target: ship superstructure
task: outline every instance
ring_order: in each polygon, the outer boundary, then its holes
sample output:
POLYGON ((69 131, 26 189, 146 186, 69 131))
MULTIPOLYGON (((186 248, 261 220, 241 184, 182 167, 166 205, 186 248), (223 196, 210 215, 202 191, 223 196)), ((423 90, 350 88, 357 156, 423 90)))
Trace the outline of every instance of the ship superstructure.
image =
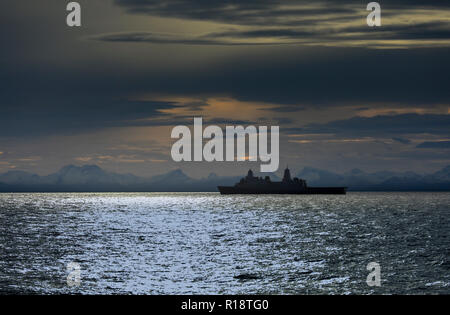
POLYGON ((291 178, 290 170, 287 167, 284 171, 284 175, 282 181, 276 182, 271 180, 269 176, 265 176, 265 178, 254 176, 253 171, 249 169, 247 176, 243 178, 233 186, 217 186, 221 194, 345 194, 347 187, 308 187, 306 181, 307 180, 296 178, 298 177, 291 178))

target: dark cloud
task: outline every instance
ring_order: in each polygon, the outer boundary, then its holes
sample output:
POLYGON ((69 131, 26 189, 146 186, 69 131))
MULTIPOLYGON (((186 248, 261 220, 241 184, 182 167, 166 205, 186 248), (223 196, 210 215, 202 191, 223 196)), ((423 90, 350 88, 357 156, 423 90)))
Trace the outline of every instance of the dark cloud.
POLYGON ((115 3, 124 8, 130 13, 187 19, 212 21, 221 22, 229 24, 250 25, 286 24, 286 19, 290 17, 296 17, 296 21, 300 16, 309 17, 316 15, 335 13, 353 13, 356 8, 346 8, 341 5, 325 6, 326 2, 317 3, 325 5, 322 7, 310 7, 308 1, 300 0, 280 1, 262 0, 195 0, 191 1, 183 0, 165 0, 161 1, 155 0, 134 0, 130 1, 126 0, 116 0, 115 3), (305 6, 301 9, 296 9, 291 6, 296 5, 305 6), (289 8, 285 7, 288 4, 289 8))
MULTIPOLYGON (((84 40, 91 27, 82 27, 83 32, 65 28, 59 12, 66 9, 59 1, 56 10, 50 0, 36 5, 41 15, 29 21, 20 17, 27 5, 16 1, 8 1, 9 6, 20 6, 11 12, 7 5, 2 3, 0 39, 4 44, 0 53, 2 96, 0 111, 0 132, 2 136, 15 135, 19 136, 81 131, 88 129, 118 126, 167 124, 173 117, 163 114, 161 110, 175 108, 180 105, 169 101, 136 102, 132 100, 135 95, 151 94, 177 96, 207 96, 224 95, 237 100, 278 104, 271 109, 274 113, 298 115, 308 106, 323 110, 323 115, 327 116, 326 108, 330 106, 354 105, 376 107, 372 104, 394 103, 406 107, 410 105, 429 107, 447 103, 450 98, 449 80, 450 64, 448 48, 374 51, 363 48, 337 48, 292 46, 274 47, 182 47, 167 46, 155 52, 157 48, 127 43, 122 45, 84 40), (120 58, 113 58, 117 48, 120 58), (160 58, 166 54, 172 57, 160 58)), ((309 4, 305 1, 153 1, 115 1, 120 6, 133 11, 164 16, 192 17, 199 16, 212 20, 237 20, 245 15, 256 18, 272 14, 282 17, 282 4, 309 4)), ((251 30, 230 30, 206 34, 191 38, 190 45, 196 41, 228 43, 230 39, 248 41, 272 36, 282 38, 318 37, 328 35, 316 31, 280 28, 269 30, 266 26, 251 30)), ((345 15, 354 9, 340 6, 340 2, 330 2, 329 6, 316 11, 289 11, 295 15, 304 14, 306 19, 329 11, 345 15)), ((424 5, 428 7, 448 6, 448 2, 428 1, 424 5)), ((126 40, 128 33, 116 37, 110 34, 109 41, 126 40)), ((137 33, 131 40, 147 40, 147 33, 137 33)), ((202 104, 183 104, 194 110, 201 110, 202 104)), ((438 24, 426 26, 429 31, 438 29, 443 25, 438 24)), ((95 18, 101 14, 90 7, 89 13, 95 18)), ((174 35, 173 44, 181 39, 174 35)), ((396 1, 388 3, 403 4, 407 2, 396 1)), ((397 29, 392 32, 405 32, 406 30, 397 29)), ((408 2, 411 6, 420 2, 408 2)))
POLYGON ((421 148, 436 149, 450 149, 450 141, 426 141, 428 142, 424 142, 418 145, 417 144, 417 148, 421 148))
MULTIPOLYGON (((359 12, 364 12, 367 4, 358 0, 335 1, 329 0, 320 1, 294 0, 115 0, 116 4, 124 8, 130 13, 198 20, 203 20, 242 25, 282 25, 291 24, 286 20, 290 17, 293 24, 303 19, 307 19, 319 15, 323 15, 322 21, 326 21, 327 15, 332 14, 350 15, 359 12)), ((412 8, 416 7, 423 8, 450 8, 449 2, 445 0, 421 1, 411 0, 393 0, 383 4, 383 8, 412 8)))
MULTIPOLYGON (((277 29, 236 30, 195 35, 182 35, 146 32, 105 34, 94 35, 91 39, 110 42, 132 42, 158 44, 208 45, 227 45, 231 46, 240 45, 284 45, 317 44, 315 45, 363 41, 369 46, 380 47, 400 44, 379 43, 380 40, 427 40, 427 42, 419 43, 414 43, 415 46, 424 47, 434 44, 430 40, 450 39, 450 22, 434 22, 400 25, 390 25, 379 28, 368 28, 368 26, 340 28, 333 27, 316 29, 310 27, 298 29, 281 28, 277 29)), ((408 47, 409 43, 404 43, 403 47, 408 47)), ((439 46, 448 44, 439 43, 439 46)))
MULTIPOLYGON (((265 51, 249 50, 242 54, 210 62, 206 68, 200 63, 190 69, 181 68, 170 71, 143 71, 130 68, 126 71, 121 66, 104 61, 90 67, 80 66, 76 68, 62 69, 56 65, 33 66, 2 63, 1 81, 2 85, 2 103, 0 109, 0 131, 2 135, 29 135, 115 126, 157 123, 147 121, 133 122, 133 120, 162 117, 161 109, 176 108, 179 104, 171 102, 137 102, 129 99, 133 96, 154 92, 163 95, 185 96, 224 95, 243 101, 261 102, 283 105, 272 107, 273 112, 299 114, 307 106, 323 109, 323 116, 327 116, 326 108, 330 106, 394 103, 407 107, 411 105, 429 107, 439 104, 446 104, 450 98, 448 86, 450 63, 447 49, 386 51, 382 53, 361 49, 335 48, 331 49, 293 48, 284 50, 273 48, 265 51), (303 59, 304 55, 313 57, 303 59)), ((392 117, 391 124, 396 126, 396 120, 392 117)), ((198 110, 203 104, 193 104, 198 110)))
POLYGON ((59 100, 53 99, 51 103, 47 103, 49 98, 42 99, 25 103, 18 103, 14 102, 8 104, 0 110, 1 118, 1 126, 0 128, 2 136, 22 136, 32 137, 46 134, 67 133, 100 129, 111 127, 137 126, 146 125, 164 125, 164 123, 158 123, 154 121, 139 121, 139 119, 151 118, 155 119, 167 116, 159 112, 160 109, 171 108, 172 104, 169 102, 135 102, 126 100, 120 101, 115 101, 104 97, 100 99, 92 100, 95 103, 88 106, 76 106, 77 102, 84 102, 86 101, 76 97, 70 100, 59 100))
POLYGON ((89 37, 92 39, 109 42, 135 42, 140 43, 163 44, 173 44, 196 45, 225 45, 230 46, 247 45, 262 45, 261 43, 251 42, 240 43, 227 40, 214 39, 212 36, 181 36, 172 34, 150 33, 152 32, 143 33, 145 32, 133 33, 102 34, 89 37))
POLYGON ((412 142, 408 139, 399 137, 395 137, 391 138, 395 141, 396 141, 403 144, 409 144, 412 142))
MULTIPOLYGON (((446 46, 450 45, 437 40, 450 39, 450 25, 445 15, 429 17, 428 21, 416 20, 417 14, 413 10, 434 9, 447 10, 450 6, 448 1, 409 1, 395 0, 382 4, 382 16, 390 21, 381 27, 371 28, 365 24, 366 4, 359 1, 333 1, 279 0, 275 1, 263 0, 214 0, 210 1, 196 0, 165 0, 161 1, 153 0, 115 0, 116 4, 124 8, 131 13, 194 20, 206 20, 240 27, 239 29, 185 36, 177 36, 166 34, 145 33, 111 34, 99 35, 95 38, 106 41, 141 42, 164 44, 211 45, 272 45, 289 44, 340 45, 347 46, 351 43, 359 46, 363 40, 366 47, 381 48, 406 48, 411 46, 420 47, 433 45, 438 46, 446 46), (406 22, 401 16, 406 10, 409 17, 406 22), (360 26, 347 26, 361 20, 360 26), (408 40, 409 42, 396 43, 391 40, 408 40), (426 39, 423 44, 412 41, 426 39), (271 39, 262 43, 262 39, 271 39)), ((423 11, 417 11, 424 15, 423 11)))
POLYGON ((98 40, 121 42, 141 42, 157 44, 216 45, 271 45, 294 44, 348 46, 362 44, 366 47, 377 48, 443 47, 449 46, 450 34, 450 25, 444 13, 441 17, 431 12, 427 20, 416 19, 419 13, 426 16, 422 9, 439 9, 445 12, 450 6, 446 1, 409 1, 395 0, 382 4, 382 16, 390 19, 381 27, 369 28, 364 21, 367 14, 366 4, 359 1, 333 1, 279 0, 275 1, 263 0, 246 0, 242 1, 230 0, 195 1, 179 0, 146 0, 115 0, 116 4, 124 8, 130 13, 192 20, 211 21, 239 27, 231 30, 217 31, 206 34, 180 35, 137 32, 114 34, 101 34, 93 37, 98 40), (404 10, 409 15, 407 21, 402 15, 404 10), (357 21, 360 26, 349 26, 357 21), (422 42, 417 40, 427 40, 422 42))
POLYGON ((338 30, 339 32, 351 34, 352 37, 355 34, 363 34, 356 37, 356 39, 378 40, 383 39, 385 40, 390 39, 425 39, 429 40, 436 39, 450 39, 450 23, 447 21, 434 21, 432 22, 418 23, 398 24, 384 25, 378 28, 368 28, 364 25, 357 27, 349 27, 338 30))
POLYGON ((380 137, 407 134, 423 134, 425 133, 437 135, 446 135, 450 134, 450 115, 445 115, 427 114, 423 115, 415 114, 403 114, 399 115, 393 115, 369 117, 354 117, 349 119, 333 121, 325 124, 311 124, 303 129, 303 132, 310 133, 329 133, 339 135, 352 136, 359 137, 363 136, 380 137))

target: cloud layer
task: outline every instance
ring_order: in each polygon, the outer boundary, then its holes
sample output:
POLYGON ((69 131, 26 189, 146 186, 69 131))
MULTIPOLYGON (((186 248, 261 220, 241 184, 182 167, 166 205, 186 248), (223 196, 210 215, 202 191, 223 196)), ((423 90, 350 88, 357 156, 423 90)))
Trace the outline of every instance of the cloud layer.
POLYGON ((382 27, 369 28, 364 21, 368 13, 364 4, 359 1, 308 1, 302 0, 254 1, 250 0, 238 1, 187 1, 183 0, 171 1, 133 1, 115 0, 116 4, 126 9, 128 13, 161 17, 212 22, 223 26, 223 31, 192 34, 168 34, 149 32, 135 32, 98 35, 92 38, 99 40, 122 42, 141 42, 159 44, 212 45, 316 45, 350 47, 391 48, 434 47, 448 47, 450 43, 450 18, 448 1, 392 1, 382 5, 382 27))
MULTIPOLYGON (((366 3, 359 1, 287 1, 250 0, 100 1, 80 0, 83 12, 82 28, 69 28, 64 23, 66 3, 52 0, 33 2, 5 0, 0 3, 0 59, 2 91, 0 103, 0 170, 18 168, 50 173, 58 166, 74 163, 90 162, 123 172, 148 173, 178 167, 170 163, 170 128, 177 124, 192 125, 192 116, 203 116, 206 124, 278 124, 282 132, 282 163, 308 165, 331 169, 357 166, 363 168, 421 168, 436 169, 449 163, 445 145, 449 132, 449 42, 450 5, 449 1, 391 1, 382 4, 382 27, 373 29, 366 25, 366 3)), ((185 165, 191 174, 205 172, 211 165, 185 165)), ((241 165, 222 165, 213 166, 224 173, 236 169, 241 165)))

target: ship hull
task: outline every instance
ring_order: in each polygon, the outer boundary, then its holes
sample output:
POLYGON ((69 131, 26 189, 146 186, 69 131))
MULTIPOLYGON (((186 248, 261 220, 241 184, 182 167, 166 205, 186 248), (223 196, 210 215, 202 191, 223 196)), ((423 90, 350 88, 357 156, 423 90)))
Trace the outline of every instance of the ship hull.
POLYGON ((229 194, 346 194, 347 187, 308 187, 305 189, 284 189, 268 188, 264 189, 256 188, 248 188, 229 186, 218 186, 220 193, 224 195, 229 194))

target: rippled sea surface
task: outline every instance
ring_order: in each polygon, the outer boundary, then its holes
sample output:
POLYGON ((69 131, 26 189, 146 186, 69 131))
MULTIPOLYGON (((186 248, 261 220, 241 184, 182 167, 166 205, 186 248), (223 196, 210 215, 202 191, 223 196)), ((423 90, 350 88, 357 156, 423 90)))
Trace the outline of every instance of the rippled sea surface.
POLYGON ((0 292, 50 294, 60 293, 107 294, 260 294, 450 294, 450 193, 350 193, 344 196, 279 196, 222 196, 216 193, 93 193, 87 194, 74 193, 70 194, 0 194, 0 292), (371 261, 381 265, 381 287, 369 287, 366 282, 369 272, 366 268, 371 261), (67 263, 79 263, 81 280, 79 286, 68 287, 67 263))

